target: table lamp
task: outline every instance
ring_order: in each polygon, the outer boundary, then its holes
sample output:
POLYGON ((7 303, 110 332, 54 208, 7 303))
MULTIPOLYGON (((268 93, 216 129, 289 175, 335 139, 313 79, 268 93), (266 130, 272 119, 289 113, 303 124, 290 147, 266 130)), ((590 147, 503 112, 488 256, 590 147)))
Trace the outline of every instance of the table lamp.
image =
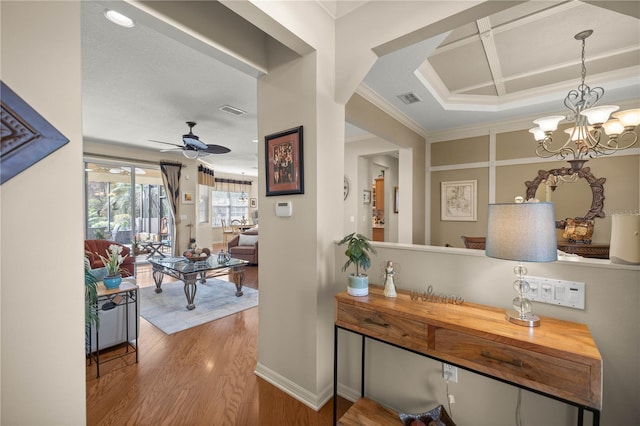
POLYGON ((517 277, 513 285, 518 294, 513 300, 514 309, 506 312, 506 319, 515 324, 531 327, 539 326, 541 319, 532 313, 531 301, 524 296, 530 288, 524 277, 528 272, 522 262, 551 262, 557 260, 557 245, 553 203, 531 202, 533 203, 499 204, 490 204, 488 210, 488 221, 486 241, 486 255, 495 258, 517 261, 514 271, 517 277))

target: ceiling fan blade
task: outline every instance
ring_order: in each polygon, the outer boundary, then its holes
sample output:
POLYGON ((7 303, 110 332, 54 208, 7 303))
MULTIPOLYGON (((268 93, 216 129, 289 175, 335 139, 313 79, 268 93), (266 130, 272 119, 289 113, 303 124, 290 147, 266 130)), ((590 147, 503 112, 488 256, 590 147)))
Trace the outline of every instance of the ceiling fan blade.
POLYGON ((212 144, 208 144, 206 149, 202 149, 201 151, 211 154, 223 154, 227 153, 231 151, 229 148, 219 145, 212 144))
POLYGON ((171 145, 178 148, 183 148, 183 146, 178 144, 161 141, 155 140, 148 140, 151 142, 159 143, 169 145, 171 145))

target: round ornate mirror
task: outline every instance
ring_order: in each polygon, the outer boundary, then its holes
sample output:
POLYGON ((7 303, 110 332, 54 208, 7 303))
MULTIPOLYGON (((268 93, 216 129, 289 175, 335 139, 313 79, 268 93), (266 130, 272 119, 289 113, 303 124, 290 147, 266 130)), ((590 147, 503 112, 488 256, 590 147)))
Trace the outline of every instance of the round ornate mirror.
MULTIPOLYGON (((561 179, 576 175, 578 179, 585 179, 591 190, 592 198, 590 207, 586 214, 582 216, 575 216, 575 218, 589 220, 598 217, 606 217, 603 208, 605 198, 603 185, 607 178, 596 178, 590 171, 590 167, 584 167, 578 170, 564 167, 562 168, 547 170, 540 170, 537 177, 532 181, 526 181, 525 184, 527 188, 526 195, 526 200, 536 198, 536 193, 540 184, 546 185, 550 178, 556 178, 561 179)), ((566 224, 565 217, 556 221, 556 228, 564 228, 566 224)))

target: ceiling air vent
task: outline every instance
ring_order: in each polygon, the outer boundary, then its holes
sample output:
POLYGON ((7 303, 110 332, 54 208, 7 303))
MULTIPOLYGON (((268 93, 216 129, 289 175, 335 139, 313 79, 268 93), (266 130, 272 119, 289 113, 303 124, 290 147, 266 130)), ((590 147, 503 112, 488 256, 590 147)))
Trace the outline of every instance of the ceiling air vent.
POLYGON ((220 109, 220 110, 237 116, 246 114, 246 112, 240 109, 233 107, 229 105, 224 105, 218 108, 220 109))
POLYGON ((406 104, 411 104, 419 102, 421 102, 421 100, 415 93, 411 92, 403 94, 397 96, 406 104))

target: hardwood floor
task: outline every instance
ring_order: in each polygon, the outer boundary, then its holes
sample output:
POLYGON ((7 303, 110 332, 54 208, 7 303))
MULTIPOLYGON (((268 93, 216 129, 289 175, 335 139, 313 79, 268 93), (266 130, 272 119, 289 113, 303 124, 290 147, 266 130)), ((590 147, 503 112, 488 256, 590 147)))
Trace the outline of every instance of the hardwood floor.
MULTIPOLYGON (((332 401, 328 402, 318 413, 253 374, 257 364, 258 306, 227 317, 168 336, 140 317, 140 348, 138 365, 133 355, 101 364, 101 378, 95 378, 95 365, 86 365, 87 425, 330 425, 332 421, 332 401)), ((150 265, 138 265, 137 280, 140 287, 153 285, 150 265)), ((258 289, 258 267, 248 266, 244 285, 258 289)), ((342 415, 351 405, 349 401, 338 398, 338 416, 342 415)))

